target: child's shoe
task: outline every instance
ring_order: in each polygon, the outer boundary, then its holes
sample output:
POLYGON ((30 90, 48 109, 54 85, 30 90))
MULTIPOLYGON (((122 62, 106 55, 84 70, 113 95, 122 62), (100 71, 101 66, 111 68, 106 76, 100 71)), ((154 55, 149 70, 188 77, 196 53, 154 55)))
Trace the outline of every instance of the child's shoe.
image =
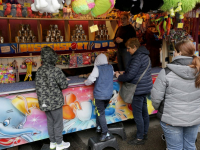
POLYGON ((55 149, 56 147, 56 143, 50 142, 50 149, 55 149))
POLYGON ((111 136, 109 132, 106 133, 108 134, 101 134, 100 138, 98 139, 102 142, 104 142, 111 139, 111 136))
POLYGON ((96 131, 97 133, 101 133, 101 131, 102 131, 100 126, 97 126, 96 131))
POLYGON ((63 140, 61 144, 57 144, 56 146, 56 150, 62 150, 66 148, 69 148, 70 147, 70 143, 69 142, 65 142, 63 140))

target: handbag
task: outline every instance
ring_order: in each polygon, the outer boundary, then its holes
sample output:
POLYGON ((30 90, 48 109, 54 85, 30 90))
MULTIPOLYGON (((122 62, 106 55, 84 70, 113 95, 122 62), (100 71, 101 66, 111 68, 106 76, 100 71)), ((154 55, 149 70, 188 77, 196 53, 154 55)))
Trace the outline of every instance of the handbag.
POLYGON ((136 88, 138 84, 148 69, 150 65, 150 60, 149 58, 149 63, 147 67, 143 73, 140 77, 137 83, 135 84, 130 83, 126 82, 123 83, 119 92, 119 93, 121 97, 124 101, 124 102, 128 103, 132 103, 134 94, 136 90, 136 88))

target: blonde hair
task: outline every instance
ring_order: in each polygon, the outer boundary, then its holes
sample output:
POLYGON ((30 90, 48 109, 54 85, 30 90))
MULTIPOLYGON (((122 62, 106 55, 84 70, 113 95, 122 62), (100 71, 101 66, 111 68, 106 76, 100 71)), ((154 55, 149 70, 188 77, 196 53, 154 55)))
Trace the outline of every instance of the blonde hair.
POLYGON ((132 48, 134 48, 135 45, 138 49, 140 47, 140 43, 138 39, 139 38, 131 38, 126 42, 125 46, 126 45, 127 48, 128 46, 132 48))
POLYGON ((38 99, 36 98, 27 97, 25 98, 24 96, 18 95, 20 96, 16 96, 12 101, 12 103, 19 111, 27 116, 31 114, 31 108, 38 108, 39 110, 39 106, 38 99))
POLYGON ((195 74, 197 74, 198 72, 198 74, 195 81, 195 86, 196 88, 200 88, 200 72, 199 74, 200 68, 200 61, 199 57, 195 56, 194 54, 196 49, 194 44, 189 40, 184 40, 182 41, 177 43, 175 46, 176 51, 179 53, 180 53, 180 51, 182 56, 186 56, 193 57, 193 59, 192 64, 189 65, 190 67, 195 69, 196 70, 195 74))

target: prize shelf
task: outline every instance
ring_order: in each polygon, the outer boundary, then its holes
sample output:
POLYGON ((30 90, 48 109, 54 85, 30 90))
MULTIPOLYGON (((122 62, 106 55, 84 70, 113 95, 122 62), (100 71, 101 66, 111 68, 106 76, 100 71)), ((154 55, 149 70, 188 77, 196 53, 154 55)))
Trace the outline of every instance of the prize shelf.
POLYGON ((34 33, 37 38, 37 42, 46 42, 44 41, 45 31, 50 27, 47 25, 54 24, 58 24, 59 28, 59 29, 64 37, 64 41, 66 42, 70 42, 71 38, 71 32, 70 28, 72 28, 73 29, 75 24, 83 24, 83 28, 86 32, 86 35, 88 35, 88 41, 94 41, 95 39, 95 32, 91 33, 90 28, 92 26, 96 24, 106 24, 106 25, 110 39, 113 39, 116 31, 118 27, 118 19, 73 19, 53 18, 16 18, 0 17, 0 23, 5 25, 1 28, 2 35, 5 39, 5 43, 15 43, 15 36, 17 36, 17 32, 19 29, 19 24, 29 24, 31 25, 31 29, 34 33))

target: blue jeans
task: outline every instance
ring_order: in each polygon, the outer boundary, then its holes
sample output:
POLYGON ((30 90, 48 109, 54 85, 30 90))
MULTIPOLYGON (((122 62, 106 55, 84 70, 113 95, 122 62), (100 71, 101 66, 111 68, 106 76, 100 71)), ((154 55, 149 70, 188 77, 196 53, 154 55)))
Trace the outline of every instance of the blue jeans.
POLYGON ((191 127, 186 127, 172 126, 165 123, 161 121, 160 123, 162 128, 164 132, 165 137, 167 144, 167 146, 168 150, 196 150, 195 142, 197 137, 199 125, 189 126, 191 127))
POLYGON ((126 67, 128 67, 128 63, 131 58, 131 56, 129 52, 128 53, 126 48, 118 48, 117 54, 118 64, 119 71, 125 71, 126 67))
POLYGON ((146 134, 147 134, 149 126, 149 116, 147 106, 147 102, 146 95, 136 95, 133 97, 132 108, 133 114, 135 122, 136 122, 137 130, 137 139, 143 139, 143 135, 146 134))

